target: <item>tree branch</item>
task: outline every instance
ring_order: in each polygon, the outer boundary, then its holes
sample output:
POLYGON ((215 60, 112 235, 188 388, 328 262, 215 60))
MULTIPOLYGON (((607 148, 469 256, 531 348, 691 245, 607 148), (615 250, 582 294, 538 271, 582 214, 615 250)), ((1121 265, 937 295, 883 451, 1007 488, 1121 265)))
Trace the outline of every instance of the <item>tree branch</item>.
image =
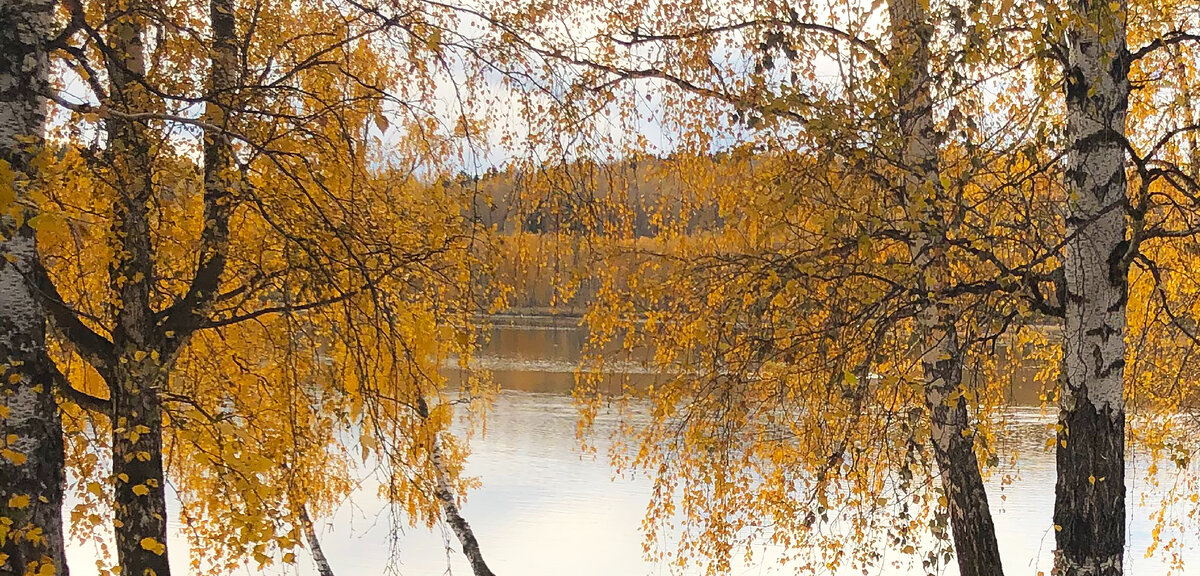
POLYGON ((107 414, 111 414, 111 399, 101 398, 73 387, 54 361, 47 356, 44 360, 46 365, 50 371, 50 375, 56 388, 62 396, 85 410, 107 414))
POLYGON ((300 504, 298 514, 299 520, 302 525, 309 548, 314 561, 317 566, 319 576, 334 576, 332 569, 323 551, 313 523, 307 512, 305 504, 300 504))
MULTIPOLYGON (((231 139, 226 129, 229 119, 223 102, 207 101, 205 111, 206 123, 215 126, 203 130, 204 216, 197 269, 186 294, 171 306, 164 323, 180 329, 196 326, 198 317, 214 302, 221 276, 225 270, 230 242, 229 222, 233 208, 233 189, 236 185, 238 176, 234 169, 233 153, 231 139)), ((211 60, 211 91, 214 95, 228 93, 236 83, 238 50, 235 37, 234 8, 231 0, 210 0, 210 7, 214 48, 211 60)))
POLYGON ((1130 61, 1132 62, 1144 57, 1157 50, 1164 47, 1181 43, 1187 41, 1200 41, 1200 34, 1189 33, 1177 30, 1170 32, 1133 52, 1130 56, 1130 61))
POLYGON ((874 45, 850 33, 835 27, 821 24, 800 21, 798 15, 793 13, 790 19, 766 18, 751 20, 723 26, 696 29, 680 33, 666 34, 643 34, 637 31, 632 32, 629 39, 621 39, 609 34, 611 40, 621 45, 632 46, 643 43, 682 40, 713 34, 736 31, 757 26, 778 26, 821 33, 836 37, 864 50, 886 67, 890 66, 886 54, 874 45))
POLYGON ((45 309, 50 313, 50 318, 54 326, 70 343, 80 355, 105 377, 110 371, 115 355, 113 343, 83 323, 78 314, 71 306, 67 304, 41 262, 37 260, 33 264, 27 280, 31 285, 45 309))

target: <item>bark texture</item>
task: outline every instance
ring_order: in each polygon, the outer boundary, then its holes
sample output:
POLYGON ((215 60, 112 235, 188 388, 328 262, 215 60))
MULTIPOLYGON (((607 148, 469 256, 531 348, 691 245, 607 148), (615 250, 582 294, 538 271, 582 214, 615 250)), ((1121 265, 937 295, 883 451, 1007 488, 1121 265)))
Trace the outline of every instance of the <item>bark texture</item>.
MULTIPOLYGON (((435 477, 435 495, 440 502, 447 522, 459 540, 464 554, 467 558, 475 576, 494 576, 484 559, 478 542, 469 524, 461 514, 454 489, 445 463, 440 441, 434 436, 431 446, 431 456, 435 477)), ((418 411, 422 418, 428 418, 429 414, 427 403, 423 398, 418 398, 418 411)))
POLYGON ((1069 199, 1067 203, 1067 243, 1063 262, 1066 286, 1063 375, 1059 401, 1059 428, 1056 454, 1058 475, 1054 519, 1056 527, 1055 571, 1062 576, 1121 575, 1125 542, 1125 407, 1123 393, 1128 256, 1125 213, 1127 194, 1125 126, 1129 92, 1128 72, 1130 62, 1125 32, 1126 1, 1100 2, 1072 0, 1066 39, 1068 60, 1065 75, 1068 151, 1066 176, 1069 199))
POLYGON ((332 569, 323 551, 313 523, 307 512, 306 507, 300 506, 299 519, 302 525, 309 548, 314 561, 317 567, 319 576, 334 576, 332 569))
POLYGON ((35 176, 33 158, 42 146, 49 72, 47 45, 54 32, 53 0, 5 0, 0 3, 0 240, 0 392, 0 574, 43 573, 52 567, 55 574, 66 574, 62 518, 64 463, 62 428, 53 392, 53 367, 45 353, 45 314, 28 279, 38 263, 35 232, 26 224, 33 211, 23 207, 28 181, 35 176))
POLYGON ((120 244, 120 257, 112 271, 112 285, 119 299, 110 357, 97 365, 109 384, 113 413, 113 470, 116 480, 117 551, 122 576, 165 576, 170 573, 166 543, 166 498, 162 451, 162 399, 178 352, 203 324, 202 317, 210 306, 226 261, 233 153, 225 127, 227 120, 226 102, 237 83, 237 45, 235 39, 234 0, 210 0, 211 45, 209 92, 206 96, 204 144, 204 220, 196 272, 186 294, 166 310, 158 311, 152 306, 151 289, 156 280, 149 212, 154 198, 152 130, 137 114, 154 109, 152 97, 141 82, 145 72, 141 10, 152 7, 133 2, 111 16, 107 65, 110 78, 109 106, 116 112, 105 120, 109 139, 108 158, 118 198, 114 212, 114 236, 120 244))
MULTIPOLYGON (((1000 576, 1003 572, 990 508, 974 446, 974 436, 964 398, 953 394, 962 388, 963 349, 956 327, 956 315, 951 308, 932 300, 922 307, 918 321, 919 339, 924 343, 921 363, 925 385, 926 408, 931 420, 933 448, 947 502, 951 533, 961 576, 1000 576)), ((901 138, 901 165, 903 172, 899 201, 905 206, 907 217, 919 223, 908 246, 917 279, 916 288, 924 295, 935 289, 948 274, 939 256, 945 224, 941 212, 948 200, 940 178, 939 140, 934 127, 929 47, 933 31, 926 3, 916 0, 889 0, 893 42, 892 73, 898 88, 901 138)))
POLYGON ((130 370, 120 370, 112 396, 118 426, 113 430, 113 472, 116 477, 115 496, 116 541, 121 575, 131 576, 151 574, 161 576, 169 574, 168 557, 166 553, 167 516, 162 455, 161 423, 162 407, 156 392, 165 384, 165 379, 157 377, 158 368, 145 363, 130 370))
POLYGON ((112 440, 117 554, 121 576, 165 576, 170 573, 166 548, 167 518, 162 454, 160 390, 168 383, 162 360, 163 342, 159 338, 150 295, 155 276, 150 237, 150 206, 153 196, 151 145, 147 123, 125 117, 149 109, 151 100, 141 81, 145 73, 142 21, 135 3, 114 16, 107 36, 111 50, 107 63, 110 80, 109 105, 117 112, 106 120, 110 169, 117 193, 113 234, 120 244, 120 256, 110 272, 119 299, 112 345, 117 362, 109 362, 110 372, 106 374, 112 402, 112 440))

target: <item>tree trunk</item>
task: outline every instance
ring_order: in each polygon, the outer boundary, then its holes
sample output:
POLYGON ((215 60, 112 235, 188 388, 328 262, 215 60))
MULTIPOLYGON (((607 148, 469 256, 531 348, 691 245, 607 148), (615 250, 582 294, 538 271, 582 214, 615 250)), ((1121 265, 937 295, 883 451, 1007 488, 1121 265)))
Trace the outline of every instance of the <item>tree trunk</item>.
POLYGON ((113 473, 115 478, 116 541, 121 574, 128 576, 169 575, 168 557, 166 553, 167 519, 162 453, 161 406, 158 393, 167 378, 161 377, 157 363, 148 356, 134 362, 132 355, 126 355, 117 372, 117 382, 110 384, 116 425, 113 430, 113 473))
POLYGON ((308 514, 305 506, 301 504, 299 512, 299 519, 302 525, 309 547, 313 560, 317 567, 319 576, 334 576, 332 569, 324 553, 314 526, 312 521, 308 514))
POLYGON ((1125 37, 1126 3, 1122 0, 1113 3, 1073 0, 1067 33, 1068 63, 1065 72, 1068 150, 1066 174, 1068 239, 1063 262, 1066 284, 1063 379, 1059 396, 1059 428, 1056 454, 1058 475, 1054 516, 1056 535, 1055 569, 1061 576, 1122 574, 1125 539, 1125 409, 1123 395, 1128 256, 1125 214, 1127 197, 1125 125, 1129 91, 1128 72, 1130 62, 1125 37))
POLYGON ((155 193, 148 125, 126 116, 153 108, 150 95, 142 84, 145 68, 139 6, 130 6, 110 23, 108 65, 111 87, 108 104, 117 112, 105 121, 110 143, 108 151, 118 198, 114 212, 114 236, 120 244, 119 259, 112 271, 112 285, 120 297, 113 342, 119 358, 109 383, 113 401, 113 470, 116 480, 117 551, 123 576, 168 576, 169 566, 166 542, 166 504, 162 449, 162 392, 168 386, 175 357, 200 325, 199 318, 212 302, 227 256, 231 184, 234 179, 232 143, 226 131, 229 93, 236 87, 237 53, 234 0, 209 0, 212 35, 210 89, 206 99, 204 141, 204 219, 197 271, 187 294, 163 314, 151 307, 150 292, 156 277, 150 226, 150 205, 155 193))
POLYGON ((472 569, 474 576, 494 576, 483 557, 477 540, 468 522, 462 517, 456 501, 455 495, 443 462, 440 444, 435 440, 432 450, 433 465, 436 473, 436 487, 435 494, 440 501, 447 521, 458 538, 472 569))
POLYGON ((0 240, 0 329, 0 504, 0 574, 40 572, 48 563, 57 575, 67 574, 61 513, 64 487, 64 454, 62 428, 53 392, 52 368, 45 353, 45 315, 27 278, 38 258, 34 231, 26 224, 33 211, 18 204, 26 201, 25 187, 34 175, 33 156, 40 150, 46 113, 43 91, 49 90, 47 43, 54 33, 54 2, 50 0, 4 0, 0 5, 0 240))
POLYGON ((922 361, 926 384, 926 405, 931 417, 935 458, 942 478, 959 572, 964 576, 1001 576, 1003 571, 993 520, 974 445, 974 434, 969 425, 969 415, 965 400, 960 396, 950 405, 946 402, 953 392, 961 390, 963 353, 958 341, 957 331, 951 322, 929 330, 925 338, 938 342, 922 361))
POLYGON ((110 80, 109 105, 120 114, 107 117, 108 158, 117 197, 114 207, 114 236, 119 244, 119 256, 111 271, 111 282, 119 298, 113 341, 117 358, 108 382, 112 401, 113 474, 115 478, 115 520, 119 573, 124 576, 168 576, 169 566, 166 545, 166 503, 162 456, 160 389, 168 382, 168 368, 161 353, 164 347, 150 302, 150 291, 156 275, 152 255, 149 213, 153 193, 151 147, 146 122, 123 117, 151 108, 151 98, 142 84, 145 68, 141 18, 135 5, 115 16, 109 27, 108 41, 110 49, 107 64, 110 80))
MULTIPOLYGON (((471 566, 474 576, 494 576, 483 557, 477 540, 469 524, 461 514, 451 480, 445 464, 440 439, 436 436, 432 439, 431 450, 431 458, 435 476, 435 495, 441 503, 446 520, 456 535, 471 566)), ((428 418, 429 414, 428 406, 424 398, 418 397, 418 414, 423 418, 428 418)))
MULTIPOLYGON (((947 400, 962 387, 963 351, 956 328, 956 316, 950 308, 935 301, 926 303, 917 320, 920 339, 923 344, 921 364, 925 383, 926 409, 931 419, 933 447, 947 501, 948 515, 957 560, 961 576, 1000 576, 1003 572, 990 508, 974 446, 974 435, 970 427, 967 406, 961 395, 950 405, 947 400)), ((934 127, 929 48, 933 31, 928 10, 920 0, 891 0, 889 4, 893 41, 892 73, 898 88, 901 140, 901 168, 903 172, 899 200, 905 208, 907 217, 918 223, 908 246, 920 293, 927 294, 949 273, 938 258, 940 235, 945 227, 941 211, 947 198, 940 177, 939 143, 934 127)))

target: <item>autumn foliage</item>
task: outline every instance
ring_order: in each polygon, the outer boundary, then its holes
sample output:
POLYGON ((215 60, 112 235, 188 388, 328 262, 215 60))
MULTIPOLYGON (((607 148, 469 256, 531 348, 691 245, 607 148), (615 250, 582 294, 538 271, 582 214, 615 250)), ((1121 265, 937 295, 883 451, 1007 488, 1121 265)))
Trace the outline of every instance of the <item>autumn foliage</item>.
POLYGON ((964 576, 1003 574, 984 480, 1000 460, 1015 377, 1035 381, 1045 411, 1058 415, 1046 448, 1056 452, 1055 562, 1062 575, 1123 573, 1127 444, 1176 474, 1158 513, 1153 549, 1170 554, 1195 525, 1197 481, 1192 464, 1200 319, 1197 61, 1200 25, 1194 6, 1165 0, 799 2, 611 1, 442 3, 345 0, 13 0, 0 9, 0 308, 0 350, 4 355, 0 497, 0 571, 16 574, 65 573, 65 538, 100 542, 102 573, 169 574, 166 499, 178 498, 196 573, 294 562, 302 547, 320 555, 310 519, 329 516, 368 471, 384 479, 382 494, 413 525, 450 524, 478 576, 492 574, 458 504, 474 482, 462 474, 469 446, 450 430, 456 411, 482 417, 492 390, 486 372, 469 368, 491 314, 537 312, 576 314, 591 336, 576 388, 583 438, 602 409, 622 417, 611 457, 616 468, 647 473, 655 484, 643 526, 647 555, 676 569, 722 573, 766 543, 799 571, 870 570, 892 550, 917 557, 931 574, 954 562, 964 576), (662 377, 653 385, 611 382, 609 367, 634 358, 662 377), (452 365, 469 375, 452 383, 443 374, 452 365), (57 522, 67 494, 78 502, 57 522))

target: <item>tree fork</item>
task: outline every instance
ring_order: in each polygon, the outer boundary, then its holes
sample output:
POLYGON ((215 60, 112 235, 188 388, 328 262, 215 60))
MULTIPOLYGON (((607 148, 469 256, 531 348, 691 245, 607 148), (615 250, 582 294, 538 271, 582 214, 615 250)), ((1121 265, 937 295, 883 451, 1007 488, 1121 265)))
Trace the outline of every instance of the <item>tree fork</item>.
MULTIPOLYGON (((107 154, 118 195, 114 208, 113 232, 120 249, 118 258, 110 270, 111 282, 119 301, 113 334, 114 358, 110 359, 109 386, 112 404, 112 455, 118 571, 124 576, 167 576, 170 568, 166 551, 167 515, 161 448, 162 407, 159 394, 168 381, 162 355, 163 345, 151 306, 150 293, 155 274, 150 235, 150 205, 155 190, 151 177, 151 146, 145 121, 116 117, 106 120, 109 143, 107 154)), ((142 84, 145 71, 142 17, 136 4, 115 13, 107 34, 110 51, 106 62, 110 79, 110 106, 131 115, 149 106, 151 97, 142 84)))

